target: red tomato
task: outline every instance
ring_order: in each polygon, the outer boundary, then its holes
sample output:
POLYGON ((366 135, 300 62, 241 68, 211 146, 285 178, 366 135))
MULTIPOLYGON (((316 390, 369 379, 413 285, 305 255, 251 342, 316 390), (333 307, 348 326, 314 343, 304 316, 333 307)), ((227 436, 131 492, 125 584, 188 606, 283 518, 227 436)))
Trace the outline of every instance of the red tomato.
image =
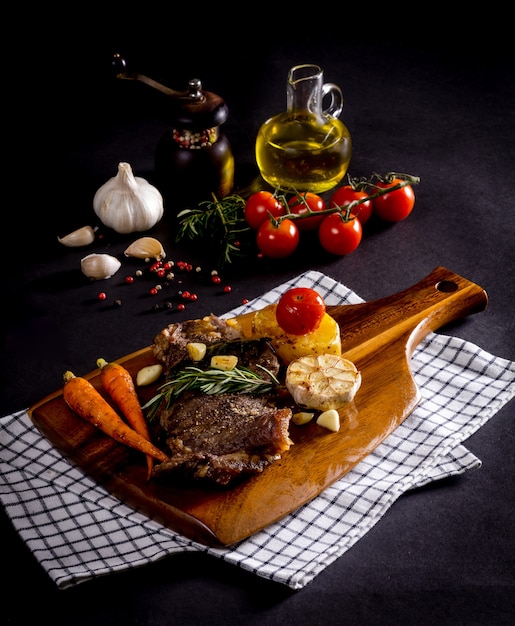
POLYGON ((245 219, 250 227, 257 230, 262 223, 269 218, 269 213, 274 217, 279 217, 285 214, 286 210, 283 204, 270 191, 260 191, 253 194, 247 199, 244 210, 245 219))
MULTIPOLYGON (((368 197, 367 192, 354 190, 351 185, 344 185, 336 190, 331 197, 329 205, 330 208, 337 207, 344 207, 356 200, 360 200, 368 197)), ((352 209, 353 214, 358 218, 363 226, 369 219, 371 215, 373 206, 371 200, 366 200, 361 202, 352 209)))
MULTIPOLYGON (((373 201, 373 209, 377 216, 385 221, 396 222, 403 220, 411 213, 415 203, 415 195, 412 186, 408 184, 403 187, 393 191, 377 197, 373 201)), ((388 188, 402 182, 402 180, 395 178, 391 183, 378 183, 378 187, 388 188)))
MULTIPOLYGON (((289 200, 288 205, 291 213, 299 215, 304 215, 310 212, 310 211, 315 213, 327 209, 326 204, 323 198, 316 194, 311 192, 307 192, 302 194, 296 195, 289 200)), ((294 220, 299 229, 304 231, 315 230, 318 228, 324 217, 324 216, 316 216, 294 220)))
POLYGON ((290 255, 294 252, 298 245, 300 237, 298 228, 292 220, 284 219, 277 227, 269 220, 264 221, 258 229, 256 240, 259 249, 263 255, 272 258, 283 258, 290 255))
POLYGON ((336 255, 345 255, 354 251, 360 243, 362 238, 362 226, 360 221, 351 214, 350 219, 345 222, 339 213, 335 213, 329 215, 325 218, 320 226, 318 234, 320 243, 326 251, 336 255))
POLYGON ((307 333, 312 332, 318 328, 326 311, 325 303, 322 297, 314 290, 310 288, 297 287, 290 289, 283 294, 278 302, 276 310, 276 319, 279 326, 287 333, 297 335, 303 335, 307 333))

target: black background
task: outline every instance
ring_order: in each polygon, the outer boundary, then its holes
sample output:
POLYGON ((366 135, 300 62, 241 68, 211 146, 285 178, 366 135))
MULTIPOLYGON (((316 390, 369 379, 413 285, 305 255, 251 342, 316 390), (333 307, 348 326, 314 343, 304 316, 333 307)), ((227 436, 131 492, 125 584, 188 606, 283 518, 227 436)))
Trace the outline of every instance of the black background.
MULTIPOLYGON (((92 197, 98 186, 115 174, 118 161, 128 161, 137 175, 153 180, 155 145, 168 126, 166 105, 148 87, 112 80, 111 56, 118 51, 140 71, 178 90, 193 76, 226 100, 230 115, 223 129, 235 152, 237 185, 245 186, 256 176, 253 151, 257 129, 266 118, 286 108, 286 74, 293 65, 306 62, 322 65, 325 80, 341 86, 346 102, 342 118, 353 138, 352 176, 367 176, 373 172, 400 171, 420 176, 415 211, 406 221, 390 226, 372 223, 360 247, 348 257, 333 259, 312 244, 285 261, 238 264, 223 273, 233 292, 223 295, 206 282, 195 282, 200 298, 182 317, 223 312, 306 269, 318 269, 346 284, 367 300, 394 293, 417 282, 440 264, 483 286, 489 294, 488 310, 444 329, 499 356, 514 359, 514 201, 515 123, 514 48, 507 18, 497 11, 483 14, 388 8, 291 7, 280 16, 275 7, 251 6, 249 15, 230 14, 220 6, 155 9, 150 4, 131 11, 120 5, 110 18, 105 4, 51 10, 46 6, 6 20, 5 29, 15 34, 13 47, 5 51, 5 184, 11 191, 4 206, 4 341, 0 413, 4 414, 25 407, 59 388, 62 372, 70 367, 80 374, 91 370, 100 351, 109 360, 146 346, 170 318, 152 311, 152 301, 141 291, 129 293, 121 281, 109 282, 109 301, 102 308, 96 299, 97 285, 85 284, 77 268, 84 251, 63 249, 55 238, 92 221, 92 197), (121 308, 108 306, 116 296, 124 300, 121 308)), ((2 545, 9 558, 4 562, 3 621, 7 624, 25 624, 37 606, 39 616, 55 624, 200 624, 233 622, 255 624, 509 624, 515 616, 513 470, 515 445, 511 402, 466 443, 484 461, 481 469, 405 495, 358 544, 298 593, 202 555, 186 554, 58 592, 2 515, 2 545)), ((165 220, 151 232, 164 241, 169 257, 182 257, 208 267, 211 262, 196 244, 177 246, 165 220)), ((107 244, 118 255, 129 239, 112 237, 107 244)))

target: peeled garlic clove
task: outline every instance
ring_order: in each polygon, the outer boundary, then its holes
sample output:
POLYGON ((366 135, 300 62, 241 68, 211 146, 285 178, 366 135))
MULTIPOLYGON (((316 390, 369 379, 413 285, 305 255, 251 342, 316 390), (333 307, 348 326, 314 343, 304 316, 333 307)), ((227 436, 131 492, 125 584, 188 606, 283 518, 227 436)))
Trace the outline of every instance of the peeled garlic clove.
POLYGON ((79 247, 87 245, 93 242, 95 238, 95 230, 90 226, 84 226, 72 232, 61 238, 57 238, 60 243, 68 247, 79 247))
POLYGON ((160 241, 152 237, 141 237, 133 242, 124 252, 125 256, 138 258, 142 259, 153 258, 159 261, 165 258, 166 254, 160 241))
POLYGON ((106 279, 110 278, 118 271, 121 266, 121 262, 116 258, 107 254, 102 254, 94 253, 84 257, 81 261, 81 270, 88 278, 95 279, 106 279))
POLYGON ((153 365, 145 366, 137 372, 136 382, 137 386, 146 386, 151 384, 155 382, 161 375, 164 367, 160 364, 155 364, 153 365))

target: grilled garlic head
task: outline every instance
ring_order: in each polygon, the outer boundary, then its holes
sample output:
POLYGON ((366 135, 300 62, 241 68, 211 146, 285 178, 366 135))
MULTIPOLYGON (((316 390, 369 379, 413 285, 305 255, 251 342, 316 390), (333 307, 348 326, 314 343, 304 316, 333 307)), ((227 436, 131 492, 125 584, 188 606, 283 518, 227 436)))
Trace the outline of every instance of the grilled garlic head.
POLYGON ((81 271, 89 278, 97 280, 110 278, 118 271, 121 266, 121 262, 116 258, 107 254, 102 254, 94 253, 84 257, 81 261, 81 271))
POLYGON ((118 166, 118 173, 101 186, 94 195, 93 206, 95 213, 105 226, 112 228, 120 234, 124 234, 149 230, 160 220, 164 213, 163 200, 162 196, 158 189, 149 183, 146 179, 134 176, 130 163, 122 162, 118 166))
POLYGON ((361 385, 361 375, 354 363, 338 355, 330 354, 321 354, 304 356, 291 362, 287 367, 285 385, 299 407, 323 411, 341 408, 353 400, 361 385))

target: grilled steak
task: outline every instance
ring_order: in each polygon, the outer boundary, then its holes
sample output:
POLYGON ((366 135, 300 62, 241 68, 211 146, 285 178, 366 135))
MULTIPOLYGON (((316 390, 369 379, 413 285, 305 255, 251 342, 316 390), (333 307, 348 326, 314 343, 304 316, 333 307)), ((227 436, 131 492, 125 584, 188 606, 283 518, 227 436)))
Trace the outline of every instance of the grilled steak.
POLYGON ((163 411, 161 415, 161 426, 167 434, 166 443, 170 453, 170 460, 155 466, 154 475, 161 476, 172 473, 183 478, 206 479, 219 485, 226 485, 237 477, 261 472, 266 466, 280 458, 281 454, 292 445, 288 432, 292 412, 289 408, 279 409, 268 403, 268 397, 241 394, 202 395, 189 393, 176 402, 171 409, 163 411))
POLYGON ((226 341, 235 341, 241 339, 237 330, 230 326, 225 321, 212 314, 201 319, 190 320, 171 324, 162 330, 155 338, 153 344, 153 351, 156 358, 164 364, 165 368, 170 369, 176 366, 187 357, 187 344, 191 342, 201 342, 207 345, 217 342, 226 341))
MULTIPOLYGON (((291 408, 277 408, 275 393, 252 395, 244 393, 230 393, 208 394, 187 390, 170 407, 159 409, 160 432, 156 434, 170 455, 170 461, 154 466, 154 477, 201 480, 225 486, 237 478, 261 472, 266 466, 277 460, 292 444, 289 434, 289 425, 292 415, 291 408)), ((153 346, 155 356, 163 363, 169 376, 192 364, 188 357, 187 344, 191 342, 204 342, 213 353, 234 354, 238 355, 238 366, 244 366, 266 379, 271 378, 263 368, 276 377, 280 370, 279 360, 267 340, 242 341, 224 321, 213 315, 200 320, 171 324, 156 336, 153 346)), ((206 368, 211 357, 207 356, 204 363, 195 363, 195 367, 206 368)))

